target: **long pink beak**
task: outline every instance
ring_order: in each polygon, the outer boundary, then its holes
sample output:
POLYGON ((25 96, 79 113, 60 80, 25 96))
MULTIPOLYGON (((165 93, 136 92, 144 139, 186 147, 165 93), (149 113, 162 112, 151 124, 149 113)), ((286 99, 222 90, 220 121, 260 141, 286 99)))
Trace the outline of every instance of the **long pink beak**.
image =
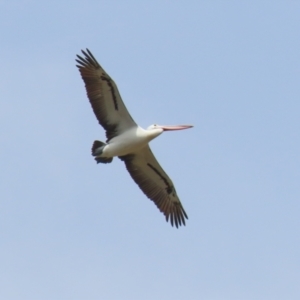
POLYGON ((165 131, 180 130, 188 129, 194 127, 191 125, 167 125, 161 126, 163 125, 159 125, 158 127, 163 129, 165 131))

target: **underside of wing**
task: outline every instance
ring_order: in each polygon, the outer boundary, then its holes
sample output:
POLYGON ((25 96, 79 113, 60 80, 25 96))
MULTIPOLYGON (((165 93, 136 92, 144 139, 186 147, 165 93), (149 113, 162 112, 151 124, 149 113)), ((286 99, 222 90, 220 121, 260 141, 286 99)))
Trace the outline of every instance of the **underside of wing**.
POLYGON ((149 145, 138 152, 128 155, 119 158, 124 161, 127 169, 133 179, 148 198, 151 199, 165 216, 167 221, 170 219, 171 225, 175 225, 178 229, 178 226, 185 225, 185 221, 188 217, 176 193, 176 191, 171 180, 161 167, 157 161, 149 147, 149 145))
POLYGON ((137 126, 125 106, 122 100, 117 87, 115 83, 99 64, 90 51, 87 48, 86 52, 82 50, 84 57, 77 55, 78 59, 76 59, 78 64, 77 66, 84 81, 88 97, 94 112, 99 122, 106 131, 107 140, 109 140, 132 127, 137 126))

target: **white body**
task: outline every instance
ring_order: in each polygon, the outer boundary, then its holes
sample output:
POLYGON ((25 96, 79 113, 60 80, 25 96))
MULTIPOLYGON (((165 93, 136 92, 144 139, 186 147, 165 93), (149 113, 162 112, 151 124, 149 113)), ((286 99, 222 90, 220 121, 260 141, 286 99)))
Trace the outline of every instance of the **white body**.
POLYGON ((132 128, 117 136, 110 140, 104 148, 102 153, 99 157, 106 157, 123 156, 132 153, 134 153, 139 150, 146 146, 151 140, 160 135, 163 131, 163 129, 157 128, 148 129, 146 130, 139 126, 132 128))

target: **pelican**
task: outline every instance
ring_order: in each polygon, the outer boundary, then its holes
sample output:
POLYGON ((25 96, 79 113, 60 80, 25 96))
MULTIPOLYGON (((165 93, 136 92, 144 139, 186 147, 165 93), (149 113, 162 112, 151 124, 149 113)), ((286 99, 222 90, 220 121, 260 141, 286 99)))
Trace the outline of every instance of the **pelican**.
POLYGON ((84 57, 78 55, 76 60, 78 69, 85 84, 87 95, 95 115, 100 125, 105 129, 107 138, 106 143, 96 140, 92 146, 92 153, 97 163, 111 163, 114 157, 118 157, 125 163, 126 167, 132 178, 148 198, 153 201, 158 208, 164 215, 168 223, 169 219, 171 224, 177 226, 185 225, 185 221, 188 217, 178 197, 172 181, 159 164, 153 154, 148 144, 152 140, 161 134, 165 131, 181 130, 194 127, 190 125, 164 126, 155 124, 148 127, 146 130, 137 125, 129 113, 122 100, 117 87, 115 83, 99 64, 90 51, 87 48, 86 51, 82 50, 84 57))

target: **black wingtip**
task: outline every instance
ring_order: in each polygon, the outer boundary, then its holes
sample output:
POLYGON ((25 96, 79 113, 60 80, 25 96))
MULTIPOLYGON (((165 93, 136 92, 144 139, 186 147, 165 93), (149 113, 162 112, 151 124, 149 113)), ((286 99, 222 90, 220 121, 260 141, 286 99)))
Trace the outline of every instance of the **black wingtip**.
POLYGON ((178 228, 181 226, 186 226, 186 222, 185 222, 188 218, 188 217, 182 206, 181 206, 177 208, 179 209, 168 214, 165 214, 166 223, 170 221, 171 226, 174 227, 178 228))
POLYGON ((81 51, 84 56, 84 57, 81 56, 77 54, 77 56, 76 54, 77 59, 75 59, 78 64, 79 62, 79 65, 76 65, 79 69, 83 67, 94 66, 92 67, 98 68, 99 66, 99 64, 91 52, 87 47, 86 50, 84 50, 82 49, 81 51))

